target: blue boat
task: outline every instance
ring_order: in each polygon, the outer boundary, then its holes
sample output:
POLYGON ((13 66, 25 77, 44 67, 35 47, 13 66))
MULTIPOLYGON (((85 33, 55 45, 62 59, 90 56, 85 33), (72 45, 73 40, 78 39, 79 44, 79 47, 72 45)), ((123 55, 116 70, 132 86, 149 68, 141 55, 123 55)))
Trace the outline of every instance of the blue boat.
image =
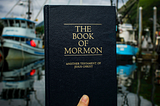
POLYGON ((119 31, 120 31, 119 35, 120 39, 119 42, 117 39, 116 45, 116 49, 117 59, 123 59, 132 60, 134 57, 135 59, 135 57, 138 52, 137 41, 135 39, 135 30, 133 29, 131 24, 126 24, 128 23, 120 25, 119 26, 119 31))
POLYGON ((138 47, 133 46, 129 44, 127 44, 117 43, 116 46, 116 51, 117 55, 122 56, 129 56, 127 57, 132 58, 134 55, 135 57, 138 51, 138 47))

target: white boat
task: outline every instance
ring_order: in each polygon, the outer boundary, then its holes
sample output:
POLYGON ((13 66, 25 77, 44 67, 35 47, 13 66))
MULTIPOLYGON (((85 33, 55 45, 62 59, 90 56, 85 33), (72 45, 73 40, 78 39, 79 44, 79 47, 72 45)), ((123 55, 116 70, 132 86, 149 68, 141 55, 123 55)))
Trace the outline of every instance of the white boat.
POLYGON ((126 60, 130 60, 135 59, 135 57, 138 52, 137 41, 135 39, 135 30, 133 29, 131 24, 125 23, 124 24, 120 25, 122 24, 119 24, 119 29, 120 33, 119 34, 120 40, 116 42, 116 48, 117 58, 121 60, 121 59, 124 60, 124 59, 126 60))
MULTIPOLYGON (((27 17, 29 17, 28 19, 24 18, 7 17, 1 18, 2 24, 3 22, 4 28, 2 34, 2 36, 0 40, 0 58, 3 59, 21 59, 38 58, 44 58, 44 54, 43 41, 40 37, 36 36, 35 31, 35 22, 30 20, 30 16, 27 17)), ((30 13, 29 11, 28 13, 30 13)))
POLYGON ((1 49, 1 53, 0 54, 1 58, 10 59, 19 59, 36 58, 44 58, 44 49, 42 47, 43 44, 42 39, 36 37, 35 30, 35 22, 24 18, 1 18, 2 21, 4 25, 4 28, 2 33, 2 37, 0 45, 1 49), (36 43, 36 47, 31 46, 28 42, 30 42, 32 40, 36 43))

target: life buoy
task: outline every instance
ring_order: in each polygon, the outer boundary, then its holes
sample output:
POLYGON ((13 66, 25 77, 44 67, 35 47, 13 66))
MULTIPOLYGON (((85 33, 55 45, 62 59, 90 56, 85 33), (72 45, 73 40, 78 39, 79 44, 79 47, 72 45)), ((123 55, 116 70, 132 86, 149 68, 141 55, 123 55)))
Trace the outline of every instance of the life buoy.
POLYGON ((36 47, 36 44, 33 39, 32 41, 31 39, 30 44, 31 46, 36 47))

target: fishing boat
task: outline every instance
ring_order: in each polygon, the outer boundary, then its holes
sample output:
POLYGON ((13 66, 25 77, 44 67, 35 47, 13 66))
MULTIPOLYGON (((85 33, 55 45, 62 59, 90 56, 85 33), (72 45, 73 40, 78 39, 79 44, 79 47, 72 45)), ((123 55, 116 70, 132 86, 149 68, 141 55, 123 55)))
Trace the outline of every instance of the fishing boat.
POLYGON ((135 30, 133 29, 131 24, 125 23, 121 25, 120 23, 119 28, 119 37, 120 39, 116 41, 116 47, 117 59, 121 59, 130 60, 135 59, 135 57, 138 51, 137 42, 135 39, 135 30))
POLYGON ((35 30, 35 22, 24 18, 1 18, 1 19, 4 24, 4 29, 3 29, 1 41, 0 46, 1 51, 0 54, 1 58, 10 59, 17 59, 38 58, 44 58, 44 48, 42 48, 43 43, 42 40, 42 39, 36 37, 35 30))
MULTIPOLYGON (((5 17, 1 18, 1 22, 2 22, 4 26, 2 34, 0 41, 0 59, 21 59, 38 58, 44 58, 44 53, 43 42, 42 37, 36 35, 35 32, 35 21, 29 20, 31 19, 30 15, 31 15, 30 9, 29 8, 27 14, 28 14, 28 18, 9 17, 5 17)), ((29 7, 30 7, 28 3, 28 9, 29 7)), ((29 3, 31 2, 27 2, 29 3)))

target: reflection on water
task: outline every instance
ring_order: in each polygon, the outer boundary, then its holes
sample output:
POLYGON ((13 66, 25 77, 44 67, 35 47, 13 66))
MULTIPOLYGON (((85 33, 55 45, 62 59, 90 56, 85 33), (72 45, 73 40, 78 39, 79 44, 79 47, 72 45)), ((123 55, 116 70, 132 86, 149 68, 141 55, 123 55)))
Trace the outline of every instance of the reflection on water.
POLYGON ((42 60, 29 59, 27 60, 15 60, 1 61, 0 64, 0 71, 1 69, 0 77, 1 75, 0 82, 0 102, 1 106, 44 106, 45 102, 45 89, 44 70, 44 59, 42 60))
POLYGON ((158 63, 144 62, 138 63, 126 62, 125 64, 125 61, 118 61, 117 66, 117 74, 118 88, 117 101, 117 105, 120 106, 160 106, 160 67, 158 63))
MULTIPOLYGON (((1 61, 0 64, 0 105, 3 106, 45 106, 45 85, 44 60, 11 60, 7 61, 1 61)), ((120 106, 160 106, 160 65, 157 63, 144 62, 142 63, 134 63, 130 61, 117 61, 117 105, 120 106)))

